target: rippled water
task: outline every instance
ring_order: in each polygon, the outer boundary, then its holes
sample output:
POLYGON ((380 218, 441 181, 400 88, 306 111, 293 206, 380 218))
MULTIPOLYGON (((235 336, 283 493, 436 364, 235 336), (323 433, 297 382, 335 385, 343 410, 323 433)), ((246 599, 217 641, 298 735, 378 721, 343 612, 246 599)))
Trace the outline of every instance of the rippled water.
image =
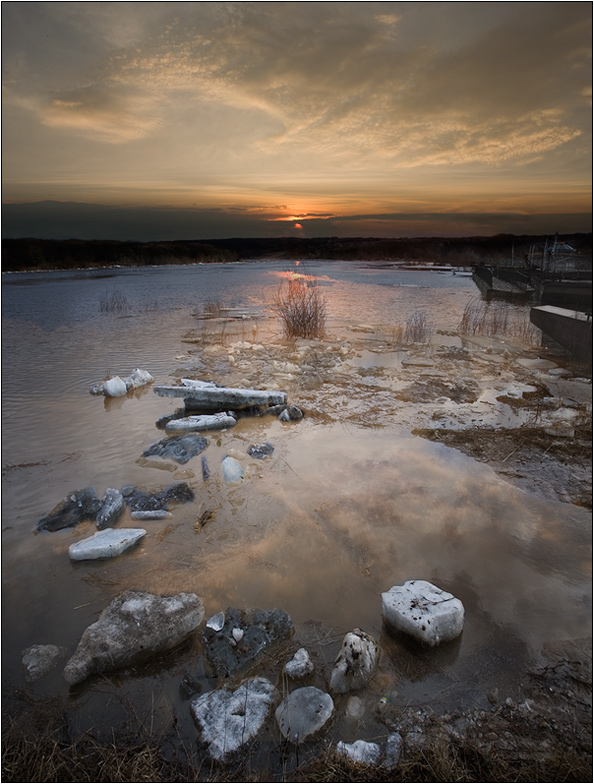
MULTIPOLYGON (((229 606, 285 609, 296 624, 296 639, 310 647, 327 674, 345 632, 359 626, 382 641, 381 669, 365 698, 373 702, 386 693, 396 700, 456 706, 484 701, 487 688, 515 689, 520 675, 546 640, 591 634, 590 517, 584 510, 522 493, 499 479, 489 468, 453 450, 387 429, 365 429, 310 420, 289 427, 272 418, 241 420, 232 431, 208 436, 207 457, 213 477, 204 483, 198 457, 174 474, 136 462, 144 449, 164 435, 153 423, 178 403, 158 397, 148 387, 127 398, 109 401, 89 395, 88 389, 108 372, 126 376, 137 366, 150 371, 158 383, 169 382, 186 349, 181 335, 200 323, 191 315, 207 301, 218 301, 244 314, 246 335, 256 329, 259 342, 280 336, 270 309, 287 264, 255 262, 248 264, 4 276, 2 301, 3 473, 3 643, 5 684, 22 684, 20 650, 35 643, 52 643, 74 649, 82 632, 115 595, 128 587, 160 593, 195 591, 203 598, 208 616, 229 606), (72 563, 68 557, 68 545, 94 532, 92 523, 54 533, 33 534, 34 524, 70 491, 93 484, 101 496, 107 487, 137 486, 160 488, 177 479, 187 479, 196 492, 196 503, 178 507, 170 521, 146 522, 147 536, 138 548, 113 561, 72 563), (466 626, 459 641, 419 657, 386 635, 381 624, 380 593, 412 577, 428 579, 460 596, 466 607, 466 626), (223 484, 216 468, 229 449, 244 453, 250 443, 273 442, 274 458, 261 461, 245 458, 246 479, 237 487, 223 484), (102 312, 100 303, 115 290, 124 296, 130 309, 120 312, 102 312), (206 510, 213 515, 202 529, 194 524, 206 510)), ((455 330, 466 303, 476 292, 469 278, 364 267, 361 263, 310 263, 308 271, 319 278, 328 300, 330 330, 338 334, 352 323, 396 325, 418 309, 428 313, 435 329, 455 330)), ((187 704, 179 694, 180 678, 189 673, 209 688, 199 649, 192 649, 159 672, 139 669, 136 677, 79 687, 72 694, 80 724, 115 720, 109 695, 123 689, 134 699, 178 710, 183 734, 195 738, 187 704)), ((348 740, 378 733, 373 721, 354 726, 340 719, 333 732, 348 740)), ((69 692, 58 670, 32 688, 42 693, 69 692)), ((375 360, 370 351, 359 358, 360 367, 372 367, 375 360)), ((402 357, 393 351, 384 360, 397 369, 402 357)))

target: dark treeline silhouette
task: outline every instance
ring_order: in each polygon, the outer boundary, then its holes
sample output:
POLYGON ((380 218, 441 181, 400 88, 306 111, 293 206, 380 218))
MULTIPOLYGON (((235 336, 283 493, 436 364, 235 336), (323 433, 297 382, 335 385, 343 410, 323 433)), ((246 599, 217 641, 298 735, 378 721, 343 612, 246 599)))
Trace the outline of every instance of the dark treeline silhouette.
MULTIPOLYGON (((124 266, 129 267, 174 264, 219 263, 256 259, 287 259, 364 260, 372 262, 399 261, 467 266, 496 263, 501 260, 510 258, 512 251, 520 258, 531 246, 550 241, 551 237, 502 234, 490 237, 442 238, 399 238, 395 239, 326 237, 322 238, 289 237, 279 238, 239 238, 196 241, 124 242, 117 241, 49 240, 30 238, 2 240, 2 271, 73 269, 124 266)), ((557 240, 568 243, 580 253, 591 253, 592 234, 563 234, 557 240)))

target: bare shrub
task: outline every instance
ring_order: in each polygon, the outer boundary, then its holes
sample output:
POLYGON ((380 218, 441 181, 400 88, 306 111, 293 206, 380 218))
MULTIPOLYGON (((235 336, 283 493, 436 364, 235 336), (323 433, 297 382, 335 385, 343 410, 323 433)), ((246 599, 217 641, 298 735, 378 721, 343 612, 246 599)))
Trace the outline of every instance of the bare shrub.
POLYGON ((324 336, 327 311, 326 300, 320 288, 306 275, 302 275, 288 279, 287 284, 281 287, 275 306, 275 310, 281 321, 285 338, 320 338, 324 336))
POLYGON ((100 312, 120 312, 129 310, 130 306, 126 297, 120 290, 114 290, 102 296, 100 300, 100 312))
POLYGON ((427 316, 423 311, 415 311, 406 321, 404 332, 404 341, 407 343, 429 343, 432 333, 432 328, 428 321, 427 316))
POLYGON ((541 331, 529 321, 529 312, 504 302, 486 302, 474 296, 467 304, 461 319, 458 329, 461 334, 476 334, 486 336, 499 336, 516 338, 530 345, 539 346, 541 342, 541 331))

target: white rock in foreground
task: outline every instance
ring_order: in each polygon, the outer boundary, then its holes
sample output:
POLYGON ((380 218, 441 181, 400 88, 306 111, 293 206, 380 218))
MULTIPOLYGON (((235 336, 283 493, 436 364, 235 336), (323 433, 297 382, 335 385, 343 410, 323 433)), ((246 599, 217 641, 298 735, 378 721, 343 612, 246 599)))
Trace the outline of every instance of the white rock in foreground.
POLYGON ((210 415, 195 415, 169 421, 165 427, 166 431, 179 431, 192 432, 212 430, 219 430, 236 426, 236 419, 233 417, 224 413, 218 413, 210 415))
POLYGON ((334 704, 330 695, 312 686, 297 689, 290 693, 278 707, 275 713, 276 721, 283 736, 294 743, 300 743, 320 730, 331 717, 334 711, 334 704))
POLYGON ((195 593, 184 593, 163 597, 144 592, 129 590, 116 597, 103 611, 97 621, 86 629, 82 636, 75 653, 67 663, 62 675, 71 686, 82 681, 90 675, 124 666, 177 646, 200 625, 205 614, 201 599, 195 593))
POLYGON ((260 733, 268 717, 273 703, 278 695, 272 683, 263 677, 256 677, 246 682, 234 691, 226 689, 217 689, 192 700, 190 707, 193 718, 200 732, 202 741, 207 745, 209 754, 213 759, 222 761, 229 755, 237 751, 260 733))
POLYGON ((393 586, 388 592, 382 593, 382 614, 387 623, 397 631, 403 632, 432 647, 456 638, 462 632, 464 621, 464 609, 461 601, 449 593, 424 580, 410 580, 401 585, 393 586))
POLYGON ((71 559, 76 561, 109 558, 119 555, 129 548, 146 535, 146 530, 140 528, 134 529, 119 529, 107 528, 96 533, 92 536, 75 543, 69 547, 69 555, 71 559))
POLYGON ((343 741, 339 741, 336 748, 337 754, 345 755, 355 762, 361 763, 374 766, 378 764, 380 759, 380 748, 378 744, 362 740, 358 740, 350 744, 344 743, 343 741))
POLYGON ((379 646, 373 638, 359 628, 345 635, 341 649, 333 667, 330 683, 330 687, 334 692, 343 693, 364 687, 370 680, 376 667, 379 653, 379 646))

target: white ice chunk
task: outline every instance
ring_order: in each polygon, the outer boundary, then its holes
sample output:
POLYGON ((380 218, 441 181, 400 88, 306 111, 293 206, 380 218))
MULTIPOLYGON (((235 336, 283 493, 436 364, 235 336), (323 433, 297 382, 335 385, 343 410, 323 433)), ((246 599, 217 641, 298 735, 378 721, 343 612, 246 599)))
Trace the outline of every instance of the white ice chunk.
POLYGON ((133 545, 147 533, 144 529, 116 529, 108 528, 96 533, 92 536, 73 544, 69 548, 69 555, 72 560, 90 560, 117 556, 133 545))
POLYGON ((230 483, 240 481, 244 475, 244 471, 242 467, 236 459, 227 455, 221 462, 222 473, 224 480, 230 483))
POLYGON ((154 381, 152 375, 146 371, 136 368, 132 374, 124 380, 127 389, 136 389, 151 383, 154 381))
POLYGON ((210 415, 195 415, 169 421, 166 425, 166 431, 175 431, 194 432, 212 430, 219 430, 234 427, 236 423, 235 418, 224 413, 218 413, 210 415))
POLYGON ((103 387, 105 397, 116 397, 125 395, 127 391, 126 383, 118 376, 115 376, 104 383, 103 387))
POLYGON ((355 762, 362 763, 368 765, 377 765, 380 758, 380 748, 378 744, 362 740, 358 740, 350 744, 345 743, 341 741, 338 742, 336 750, 338 754, 347 756, 355 762))
POLYGON ((464 609, 461 601, 449 593, 424 580, 410 580, 401 585, 393 586, 388 592, 382 593, 382 613, 387 623, 395 629, 410 635, 419 641, 433 647, 439 644, 456 638, 462 631, 464 620, 464 609))

